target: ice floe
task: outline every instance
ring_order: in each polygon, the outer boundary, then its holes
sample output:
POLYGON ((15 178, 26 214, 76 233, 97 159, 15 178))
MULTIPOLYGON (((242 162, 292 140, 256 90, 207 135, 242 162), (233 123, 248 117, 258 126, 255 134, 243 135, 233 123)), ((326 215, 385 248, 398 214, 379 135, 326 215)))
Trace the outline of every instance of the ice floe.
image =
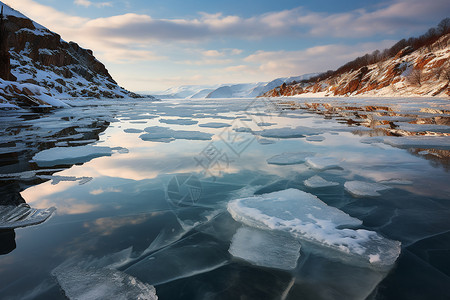
POLYGON ((218 128, 231 127, 232 125, 227 123, 215 122, 208 122, 210 123, 205 123, 197 125, 200 127, 213 128, 218 128))
POLYGON ((288 165, 304 163, 307 157, 310 157, 315 155, 315 153, 311 152, 284 152, 286 153, 279 154, 267 159, 267 163, 271 164, 280 165, 288 165))
POLYGON ((173 141, 177 139, 196 140, 210 140, 213 135, 208 133, 196 131, 173 130, 169 128, 165 127, 155 126, 145 128, 145 134, 140 135, 140 138, 145 141, 164 142, 169 142, 173 141))
POLYGON ((341 168, 340 166, 340 162, 335 158, 333 157, 329 157, 317 156, 315 157, 307 157, 305 160, 307 165, 311 167, 312 169, 321 170, 321 171, 330 169, 341 168))
POLYGON ((190 119, 185 119, 179 118, 181 119, 160 119, 159 122, 162 123, 169 124, 186 125, 193 125, 198 123, 198 121, 190 119))
POLYGON ((317 175, 314 176, 304 181, 305 186, 312 188, 319 188, 335 186, 339 185, 339 183, 330 181, 328 181, 317 175))
POLYGON ((298 240, 287 234, 283 234, 247 227, 240 227, 232 239, 229 251, 234 257, 242 259, 250 263, 258 266, 288 270, 294 269, 297 265, 297 261, 300 256, 300 250, 301 246, 298 240))
POLYGON ((32 208, 27 204, 21 204, 17 206, 0 206, 0 230, 11 229, 33 225, 41 223, 48 219, 52 214, 57 209, 53 207, 46 209, 36 209, 32 208))
POLYGON ((361 181, 347 181, 344 185, 345 189, 351 194, 356 197, 362 197, 366 196, 375 197, 380 196, 379 191, 390 189, 391 187, 378 183, 374 183, 361 181))
POLYGON ((350 229, 362 225, 360 220, 352 217, 338 209, 327 205, 314 195, 295 189, 290 189, 258 196, 233 200, 228 203, 227 209, 235 220, 248 226, 264 230, 280 231, 290 234, 296 238, 328 249, 340 253, 336 258, 362 265, 384 268, 390 266, 395 262, 400 252, 400 242, 387 239, 372 231, 360 229, 350 229))
POLYGON ((95 158, 105 156, 111 156, 113 152, 113 149, 109 147, 101 147, 89 145, 84 146, 68 147, 57 147, 44 150, 34 155, 32 159, 35 162, 40 166, 53 166, 61 164, 69 164, 82 163, 87 162, 95 158))

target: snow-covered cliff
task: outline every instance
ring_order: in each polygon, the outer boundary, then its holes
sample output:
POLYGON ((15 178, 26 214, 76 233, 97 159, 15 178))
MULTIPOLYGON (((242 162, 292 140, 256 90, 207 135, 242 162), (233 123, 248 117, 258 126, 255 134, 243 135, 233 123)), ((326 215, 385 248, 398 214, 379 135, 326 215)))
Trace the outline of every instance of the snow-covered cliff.
POLYGON ((78 97, 111 98, 140 97, 126 90, 118 85, 111 76, 103 64, 95 58, 91 50, 81 48, 77 43, 63 41, 60 36, 28 18, 12 8, 0 2, 4 9, 4 23, 7 33, 7 45, 9 50, 11 71, 12 76, 0 80, 0 106, 44 106, 48 104, 52 106, 63 106, 63 102, 56 100, 62 98, 78 97))
POLYGON ((304 95, 309 96, 357 96, 361 95, 368 96, 438 96, 443 97, 450 96, 450 34, 446 34, 430 45, 424 46, 414 51, 411 47, 402 48, 394 57, 339 74, 333 74, 323 79, 319 79, 314 82, 305 82, 294 84, 283 84, 262 95, 270 97, 304 95))

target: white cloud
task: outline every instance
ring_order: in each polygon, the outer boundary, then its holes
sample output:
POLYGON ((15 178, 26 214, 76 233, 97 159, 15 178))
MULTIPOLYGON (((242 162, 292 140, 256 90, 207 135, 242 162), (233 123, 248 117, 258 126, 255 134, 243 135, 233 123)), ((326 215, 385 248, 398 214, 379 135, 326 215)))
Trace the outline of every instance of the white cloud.
POLYGON ((334 69, 347 62, 357 57, 373 51, 376 49, 383 49, 392 45, 396 42, 390 40, 386 40, 378 43, 362 43, 354 45, 333 44, 317 46, 298 51, 258 51, 248 56, 243 60, 248 64, 229 67, 228 70, 233 71, 252 73, 259 73, 268 76, 279 77, 297 75, 326 71, 330 69, 334 69))
POLYGON ((94 6, 99 8, 108 7, 112 7, 112 3, 110 2, 103 2, 97 3, 87 0, 75 0, 74 3, 75 4, 81 6, 87 7, 94 6))

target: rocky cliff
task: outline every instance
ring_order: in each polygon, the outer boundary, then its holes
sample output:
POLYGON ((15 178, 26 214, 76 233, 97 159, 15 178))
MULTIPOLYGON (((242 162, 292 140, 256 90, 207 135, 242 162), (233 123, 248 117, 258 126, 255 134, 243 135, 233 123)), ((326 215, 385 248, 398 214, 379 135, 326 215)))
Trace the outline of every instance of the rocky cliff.
POLYGON ((393 57, 370 64, 357 69, 319 79, 314 82, 303 82, 295 84, 284 84, 264 94, 265 97, 293 96, 297 95, 326 96, 430 96, 450 97, 450 34, 446 34, 433 43, 415 50, 408 46, 402 49, 393 57))
POLYGON ((102 97, 111 98, 140 97, 122 88, 116 83, 102 63, 95 58, 92 51, 88 49, 84 49, 74 42, 66 42, 57 34, 40 25, 18 12, 0 2, 4 9, 4 23, 7 33, 6 43, 9 50, 11 72, 10 81, 0 80, 0 103, 4 106, 8 104, 21 106, 28 105, 32 106, 49 104, 54 106, 58 101, 47 103, 48 96, 54 98, 87 97, 102 98, 102 97))

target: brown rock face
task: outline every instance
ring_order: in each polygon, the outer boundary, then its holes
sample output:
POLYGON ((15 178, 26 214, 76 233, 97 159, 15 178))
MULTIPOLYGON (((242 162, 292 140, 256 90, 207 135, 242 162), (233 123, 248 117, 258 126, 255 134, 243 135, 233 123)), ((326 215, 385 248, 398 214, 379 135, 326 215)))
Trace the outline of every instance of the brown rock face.
POLYGON ((3 14, 3 7, 1 8, 0 19, 0 78, 5 79, 3 80, 8 80, 12 79, 12 77, 10 65, 10 58, 9 49, 7 43, 8 36, 8 32, 6 28, 4 19, 3 14))

